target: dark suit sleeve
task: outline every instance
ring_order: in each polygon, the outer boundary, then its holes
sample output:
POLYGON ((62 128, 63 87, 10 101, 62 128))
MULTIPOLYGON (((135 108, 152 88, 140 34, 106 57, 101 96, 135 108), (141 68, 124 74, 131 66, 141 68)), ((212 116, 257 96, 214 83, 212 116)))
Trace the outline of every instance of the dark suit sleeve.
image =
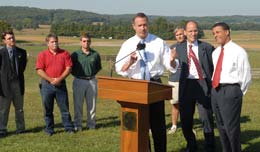
POLYGON ((207 53, 209 62, 209 66, 211 75, 212 76, 214 68, 212 56, 212 54, 215 49, 212 45, 208 44, 207 53))
POLYGON ((2 85, 1 80, 2 82, 2 54, 3 50, 1 48, 0 53, 0 95, 3 96, 2 85))
POLYGON ((26 50, 21 51, 23 52, 22 55, 23 53, 23 58, 24 60, 22 64, 23 73, 25 71, 27 64, 28 59, 27 58, 27 54, 26 50))
POLYGON ((3 50, 1 48, 0 53, 0 73, 1 75, 2 65, 2 54, 3 50))
POLYGON ((19 72, 20 74, 24 72, 26 68, 27 62, 27 54, 26 50, 22 49, 23 48, 16 47, 16 49, 18 52, 17 51, 18 55, 17 59, 18 57, 19 67, 19 72))

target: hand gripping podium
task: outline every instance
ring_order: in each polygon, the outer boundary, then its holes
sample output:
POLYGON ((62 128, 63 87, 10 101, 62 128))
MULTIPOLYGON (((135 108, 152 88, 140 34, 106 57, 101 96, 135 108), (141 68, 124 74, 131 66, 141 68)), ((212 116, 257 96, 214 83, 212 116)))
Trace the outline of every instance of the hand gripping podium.
POLYGON ((98 96, 99 98, 116 100, 121 106, 121 111, 120 115, 121 121, 121 152, 148 152, 149 142, 149 104, 159 101, 173 98, 172 97, 172 86, 162 84, 145 80, 140 80, 120 78, 114 78, 110 77, 98 76, 98 96))

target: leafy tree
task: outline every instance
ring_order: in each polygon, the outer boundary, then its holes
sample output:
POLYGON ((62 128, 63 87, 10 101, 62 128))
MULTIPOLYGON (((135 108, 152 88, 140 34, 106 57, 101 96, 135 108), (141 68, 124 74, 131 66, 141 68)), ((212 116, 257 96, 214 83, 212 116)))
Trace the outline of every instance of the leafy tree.
POLYGON ((2 33, 7 30, 12 30, 11 25, 5 22, 0 20, 0 32, 2 33))
MULTIPOLYGON (((5 22, 0 20, 0 32, 3 33, 3 32, 8 30, 12 30, 11 25, 5 22)), ((2 39, 0 44, 2 45, 2 39)))

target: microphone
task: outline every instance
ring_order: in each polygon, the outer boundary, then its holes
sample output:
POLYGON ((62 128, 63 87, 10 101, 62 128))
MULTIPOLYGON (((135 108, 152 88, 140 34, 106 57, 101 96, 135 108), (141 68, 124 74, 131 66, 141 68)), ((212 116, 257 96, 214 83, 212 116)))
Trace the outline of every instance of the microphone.
POLYGON ((144 43, 143 44, 141 40, 137 45, 137 46, 136 50, 133 51, 120 59, 113 64, 116 64, 127 57, 133 53, 137 51, 143 50, 144 49, 146 45, 144 43))
MULTIPOLYGON (((139 51, 145 49, 146 46, 144 42, 143 41, 142 39, 137 45, 136 50, 133 51, 120 59, 118 61, 114 62, 114 65, 121 61, 133 53, 137 51, 139 51)), ((113 72, 111 67, 110 76, 111 78, 112 76, 112 74, 113 72)))
POLYGON ((141 40, 137 45, 137 49, 140 56, 142 60, 146 62, 146 58, 144 50, 146 46, 146 43, 145 45, 144 40, 141 40))
POLYGON ((146 44, 141 41, 137 44, 137 46, 136 50, 141 50, 145 49, 146 45, 146 44))

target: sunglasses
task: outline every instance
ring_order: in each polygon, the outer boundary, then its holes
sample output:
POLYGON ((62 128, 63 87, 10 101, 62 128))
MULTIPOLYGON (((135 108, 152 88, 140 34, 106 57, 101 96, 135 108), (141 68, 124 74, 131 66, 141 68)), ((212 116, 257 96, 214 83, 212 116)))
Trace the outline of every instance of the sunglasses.
POLYGON ((88 43, 92 42, 89 40, 85 40, 81 41, 84 43, 88 42, 88 43))

